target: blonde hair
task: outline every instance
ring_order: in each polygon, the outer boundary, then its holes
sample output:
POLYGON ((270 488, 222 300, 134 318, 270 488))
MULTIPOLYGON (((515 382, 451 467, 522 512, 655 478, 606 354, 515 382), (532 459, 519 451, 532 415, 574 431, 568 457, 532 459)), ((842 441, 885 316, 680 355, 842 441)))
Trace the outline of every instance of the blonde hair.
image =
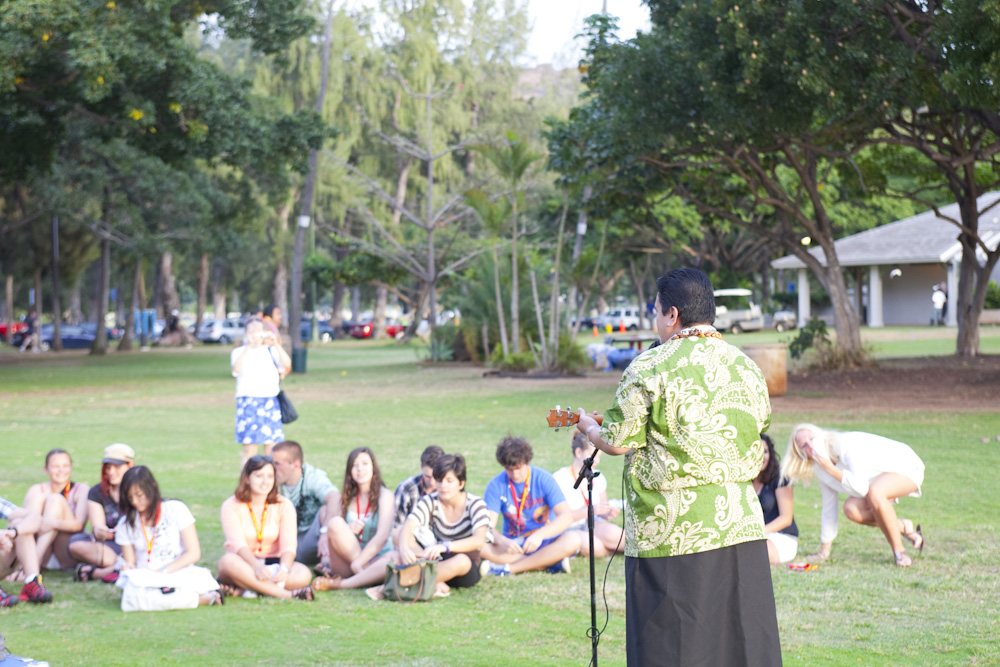
POLYGON ((801 423, 792 428, 789 440, 789 445, 781 463, 781 476, 793 483, 801 481, 807 486, 811 480, 813 475, 814 461, 808 458, 802 451, 796 441, 796 436, 800 431, 809 430, 814 436, 813 442, 825 443, 825 453, 835 465, 840 460, 837 445, 837 432, 822 429, 812 423, 801 423))

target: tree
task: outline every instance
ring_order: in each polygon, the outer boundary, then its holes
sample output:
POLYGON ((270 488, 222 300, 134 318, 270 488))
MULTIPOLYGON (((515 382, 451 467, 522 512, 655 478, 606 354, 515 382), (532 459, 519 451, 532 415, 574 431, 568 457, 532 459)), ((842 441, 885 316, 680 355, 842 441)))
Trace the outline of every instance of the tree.
POLYGON ((627 43, 607 46, 597 41, 608 20, 594 16, 586 80, 593 93, 585 109, 570 117, 580 133, 594 138, 591 150, 606 179, 600 194, 611 207, 643 206, 656 193, 680 195, 703 215, 743 227, 781 245, 804 260, 830 294, 834 306, 838 344, 848 365, 862 362, 858 315, 851 306, 834 245, 846 208, 864 208, 843 195, 857 178, 852 162, 872 141, 870 136, 885 112, 880 101, 867 93, 897 76, 885 59, 893 55, 876 32, 856 30, 870 20, 885 21, 874 7, 845 1, 828 3, 753 3, 721 7, 667 0, 650 0, 654 30, 627 43), (806 234, 823 250, 825 265, 811 256, 797 241, 806 234))
POLYGON ((507 189, 506 196, 510 203, 511 217, 511 258, 512 275, 511 298, 511 352, 517 354, 520 349, 520 334, 518 293, 519 289, 518 270, 518 239, 519 231, 518 208, 522 195, 521 190, 523 181, 532 165, 543 157, 539 154, 532 152, 526 142, 512 132, 507 132, 506 141, 496 145, 483 145, 476 147, 495 168, 507 189))

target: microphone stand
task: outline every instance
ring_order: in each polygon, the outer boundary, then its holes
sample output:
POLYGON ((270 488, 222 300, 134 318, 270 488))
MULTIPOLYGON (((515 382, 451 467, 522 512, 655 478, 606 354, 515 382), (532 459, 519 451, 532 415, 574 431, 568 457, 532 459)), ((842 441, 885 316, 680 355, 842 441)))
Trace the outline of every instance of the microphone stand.
POLYGON ((592 641, 592 667, 598 667, 598 648, 599 636, 597 626, 597 612, 594 537, 595 531, 595 519, 593 501, 593 479, 602 473, 592 470, 594 461, 593 457, 588 457, 584 461, 577 479, 572 488, 577 489, 585 478, 587 480, 588 492, 588 504, 587 520, 589 539, 590 596, 591 602, 591 627, 588 633, 592 641))

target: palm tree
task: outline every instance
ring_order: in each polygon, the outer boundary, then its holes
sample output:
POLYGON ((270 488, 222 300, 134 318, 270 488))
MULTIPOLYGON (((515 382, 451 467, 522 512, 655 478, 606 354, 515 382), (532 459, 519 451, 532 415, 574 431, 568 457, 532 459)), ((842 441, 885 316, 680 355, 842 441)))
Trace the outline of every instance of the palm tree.
POLYGON ((541 159, 542 155, 532 152, 527 144, 513 131, 507 133, 506 140, 497 145, 488 145, 476 147, 496 168, 501 178, 509 188, 506 197, 511 206, 512 228, 512 245, 511 330, 511 349, 514 354, 520 352, 518 258, 518 205, 521 199, 521 185, 528 170, 532 164, 541 159))

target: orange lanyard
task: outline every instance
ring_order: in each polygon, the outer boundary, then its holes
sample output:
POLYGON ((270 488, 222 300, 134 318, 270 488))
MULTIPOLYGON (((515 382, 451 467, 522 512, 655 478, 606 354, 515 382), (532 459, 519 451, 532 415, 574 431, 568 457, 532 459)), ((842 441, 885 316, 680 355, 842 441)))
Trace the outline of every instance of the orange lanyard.
POLYGON ((257 544, 257 552, 259 553, 262 551, 263 535, 265 524, 267 505, 265 502, 262 514, 261 521, 259 527, 254 516, 251 505, 247 501, 247 506, 256 532, 257 544))
MULTIPOLYGON (((589 506, 590 502, 586 493, 582 490, 584 489, 577 487, 584 501, 585 505, 589 506)), ((570 468, 571 472, 571 479, 576 480, 577 478, 577 474, 575 470, 571 464, 570 468)))
POLYGON ((147 548, 147 562, 151 555, 153 545, 155 538, 155 526, 159 523, 162 507, 162 505, 158 505, 156 516, 154 522, 151 527, 150 534, 147 534, 141 514, 139 515, 140 523, 146 544, 147 548))
POLYGON ((520 524, 521 520, 521 516, 525 503, 529 488, 531 471, 529 466, 528 474, 526 478, 521 496, 520 504, 517 500, 516 490, 513 482, 508 475, 508 481, 510 486, 512 497, 517 513, 517 523, 520 524))
MULTIPOLYGON (((63 497, 68 499, 68 496, 71 489, 71 482, 67 482, 64 488, 58 491, 63 497)), ((54 488, 53 493, 57 492, 54 488)))

